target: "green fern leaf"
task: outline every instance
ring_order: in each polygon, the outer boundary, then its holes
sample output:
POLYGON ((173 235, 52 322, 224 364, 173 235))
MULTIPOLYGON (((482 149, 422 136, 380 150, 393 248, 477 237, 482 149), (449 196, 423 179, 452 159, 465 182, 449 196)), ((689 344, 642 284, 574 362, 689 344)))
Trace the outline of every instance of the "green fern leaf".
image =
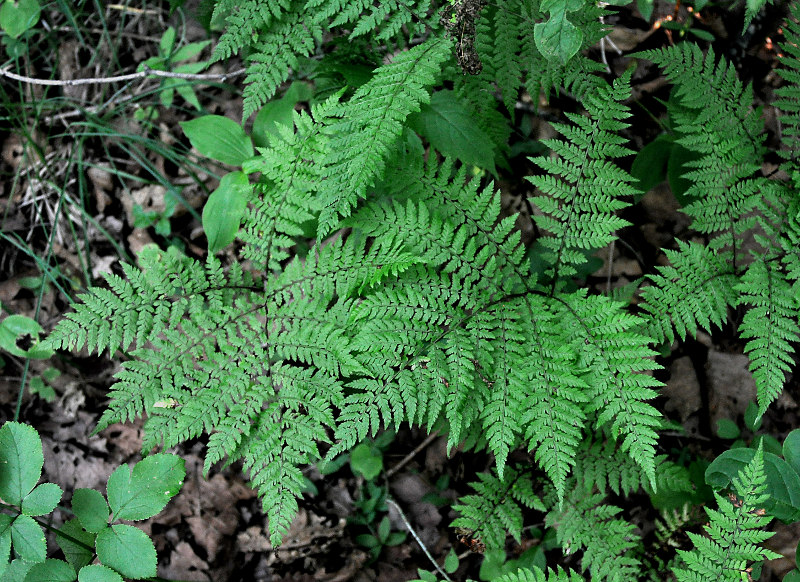
POLYGON ((432 39, 398 55, 390 64, 380 67, 370 81, 361 87, 342 109, 347 115, 331 126, 332 138, 327 152, 325 180, 319 189, 323 209, 319 219, 318 238, 322 238, 338 226, 339 216, 348 216, 358 199, 365 196, 367 188, 383 175, 386 157, 403 129, 402 121, 413 111, 419 111, 419 104, 428 102, 430 98, 427 88, 433 85, 441 64, 450 54, 451 42, 432 39))
POLYGON ((745 315, 741 324, 741 336, 750 340, 744 347, 750 358, 750 367, 756 384, 760 415, 764 413, 771 402, 775 400, 783 391, 785 375, 794 365, 792 343, 800 342, 800 327, 797 323, 800 312, 796 295, 775 262, 756 260, 748 269, 736 289, 741 293, 740 303, 746 303, 752 306, 745 315))
POLYGON ((687 532, 695 547, 692 551, 678 550, 686 565, 673 571, 679 582, 703 582, 713 579, 746 579, 748 563, 781 557, 781 555, 756 545, 771 537, 773 533, 760 530, 772 520, 759 509, 766 499, 766 476, 764 472, 762 449, 760 445, 757 453, 751 462, 741 470, 733 483, 735 503, 715 493, 719 510, 706 509, 710 522, 705 528, 708 538, 691 532, 687 532))

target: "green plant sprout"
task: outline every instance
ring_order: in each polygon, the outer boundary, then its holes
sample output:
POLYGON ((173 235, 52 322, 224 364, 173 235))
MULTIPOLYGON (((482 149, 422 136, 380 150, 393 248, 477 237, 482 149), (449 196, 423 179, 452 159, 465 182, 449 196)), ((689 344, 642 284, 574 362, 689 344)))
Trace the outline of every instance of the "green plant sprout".
POLYGON ((111 474, 107 483, 107 496, 90 489, 76 489, 72 498, 72 512, 75 517, 56 529, 41 518, 54 511, 64 492, 54 483, 39 483, 44 460, 41 439, 33 427, 15 422, 6 422, 0 429, 0 558, 0 577, 9 582, 43 582, 48 581, 71 582, 122 582, 123 578, 138 580, 155 578, 157 566, 156 550, 150 538, 140 529, 122 522, 148 519, 161 512, 171 498, 181 489, 185 475, 184 460, 174 455, 159 453, 148 457, 131 467, 123 464, 111 474), (49 558, 44 530, 51 531, 67 560, 49 558))
MULTIPOLYGON (((159 54, 146 60, 139 65, 138 71, 144 71, 149 69, 167 71, 178 73, 199 73, 208 66, 209 61, 201 61, 178 64, 193 58, 203 50, 212 41, 193 42, 176 49, 176 31, 173 27, 169 27, 162 36, 159 46, 159 54)), ((161 104, 167 108, 172 107, 175 91, 199 112, 202 108, 190 82, 179 78, 163 78, 159 92, 161 104)))

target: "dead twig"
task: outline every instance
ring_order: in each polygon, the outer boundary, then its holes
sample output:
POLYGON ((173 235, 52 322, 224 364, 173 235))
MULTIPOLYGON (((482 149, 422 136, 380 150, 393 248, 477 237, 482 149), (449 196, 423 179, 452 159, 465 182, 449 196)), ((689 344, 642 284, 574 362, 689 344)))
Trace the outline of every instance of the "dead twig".
POLYGON ((179 79, 207 81, 217 80, 223 82, 230 78, 242 75, 247 71, 243 68, 228 73, 216 74, 202 74, 182 73, 158 70, 145 66, 143 70, 139 72, 109 77, 76 79, 59 80, 34 78, 17 74, 11 71, 8 67, 0 69, 0 76, 5 77, 28 84, 51 86, 73 86, 95 84, 105 84, 130 81, 151 78, 175 78, 179 79))

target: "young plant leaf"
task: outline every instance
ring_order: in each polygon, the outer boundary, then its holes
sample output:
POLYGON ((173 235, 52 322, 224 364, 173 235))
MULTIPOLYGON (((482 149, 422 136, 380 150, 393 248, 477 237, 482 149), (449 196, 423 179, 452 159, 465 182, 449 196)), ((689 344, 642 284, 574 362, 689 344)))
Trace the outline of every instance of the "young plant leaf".
POLYGON ((26 561, 36 563, 46 560, 46 543, 44 534, 42 528, 34 521, 32 517, 25 515, 20 515, 15 518, 11 528, 11 534, 12 544, 17 554, 26 561))
POLYGON ((97 533, 108 526, 110 511, 105 499, 101 493, 92 489, 84 489, 82 488, 75 491, 72 500, 72 507, 73 511, 83 527, 89 532, 97 533))
POLYGON ((0 430, 0 498, 14 505, 20 505, 23 499, 34 487, 40 478, 44 460, 40 438, 34 427, 15 422, 7 422, 0 430))
POLYGON ((62 535, 56 535, 56 542, 63 552, 67 560, 75 570, 79 570, 93 561, 94 557, 95 535, 85 530, 81 525, 79 519, 72 519, 63 524, 59 531, 72 539, 68 539, 62 535), (77 543, 73 540, 81 541, 83 545, 77 543))
POLYGON ((211 194, 204 208, 202 217, 203 227, 208 240, 209 254, 213 254, 222 249, 232 242, 238 233, 242 218, 246 209, 247 203, 252 187, 247 176, 240 171, 230 173, 223 177, 218 188, 211 194))
POLYGON ((42 483, 34 488, 22 501, 21 508, 23 514, 31 516, 36 516, 45 515, 53 511, 62 497, 63 493, 62 489, 57 485, 53 483, 42 483))
POLYGON ((209 115, 188 121, 180 124, 191 143, 201 154, 221 162, 235 166, 241 166, 242 162, 254 155, 254 151, 251 138, 246 135, 242 127, 234 121, 226 117, 217 115, 209 115))
POLYGON ((490 137, 484 133, 466 107, 451 90, 441 90, 432 95, 430 103, 421 105, 420 112, 411 114, 408 119, 409 127, 427 138, 432 147, 446 156, 454 156, 466 163, 472 164, 488 170, 496 175, 495 156, 490 137))
POLYGON ((108 480, 107 487, 108 501, 113 513, 113 520, 142 520, 153 516, 161 511, 182 486, 185 475, 185 461, 175 455, 160 453, 149 456, 136 464, 132 472, 127 465, 123 465, 114 471, 108 480))
POLYGON ((73 582, 75 579, 75 572, 71 566, 65 561, 57 559, 46 559, 45 561, 35 564, 27 573, 25 580, 31 582, 73 582))
POLYGON ((123 579, 120 574, 110 568, 101 564, 95 564, 93 565, 86 566, 78 572, 78 582, 123 582, 123 579))
POLYGON ((128 578, 139 579, 155 576, 157 568, 157 557, 155 548, 152 541, 141 529, 125 524, 116 524, 100 532, 96 539, 97 556, 103 564, 117 571, 123 576, 128 578))

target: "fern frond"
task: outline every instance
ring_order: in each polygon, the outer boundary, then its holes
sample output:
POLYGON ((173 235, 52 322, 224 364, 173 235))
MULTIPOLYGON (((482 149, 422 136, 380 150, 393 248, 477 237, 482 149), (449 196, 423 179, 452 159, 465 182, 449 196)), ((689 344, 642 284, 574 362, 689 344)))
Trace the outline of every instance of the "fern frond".
POLYGON ((532 491, 525 473, 521 473, 508 466, 502 479, 488 473, 478 473, 479 481, 470 483, 476 494, 460 497, 460 503, 452 507, 460 515, 451 523, 451 527, 460 527, 471 531, 474 537, 482 540, 488 548, 504 548, 507 531, 519 544, 523 523, 522 507, 529 507, 541 511, 545 509, 541 501, 532 491))
POLYGON ((273 21, 279 20, 290 8, 291 0, 220 0, 214 10, 214 17, 225 15, 226 27, 214 51, 214 60, 222 60, 227 59, 244 48, 252 45, 262 30, 269 28, 273 21))
POLYGON ((756 260, 749 266, 736 289, 741 294, 740 303, 752 305, 741 322, 741 337, 751 340, 744 346, 750 360, 749 367, 755 380, 760 414, 764 413, 771 402, 783 392, 785 374, 791 370, 794 364, 792 344, 800 341, 800 327, 797 323, 800 314, 797 296, 783 274, 777 261, 756 260))
POLYGON ((367 188, 383 175, 386 156, 403 130, 402 122, 411 112, 419 111, 419 104, 428 102, 430 98, 427 88, 433 84, 441 64, 450 54, 451 42, 438 39, 431 39, 395 57, 392 62, 379 68, 371 80, 359 88, 351 99, 342 106, 342 112, 347 112, 347 116, 331 126, 332 137, 325 162, 326 168, 325 179, 320 188, 319 195, 323 209, 319 219, 318 235, 320 239, 337 227, 340 216, 348 217, 359 198, 365 197, 367 188))
POLYGON ((245 120, 265 103, 273 97, 278 87, 288 78, 290 70, 298 68, 299 58, 311 55, 322 36, 322 28, 314 14, 302 11, 293 11, 285 15, 266 31, 260 34, 254 51, 247 59, 244 96, 243 116, 245 120))
POLYGON ((622 305, 602 296, 587 296, 585 291, 562 296, 566 309, 557 310, 560 317, 570 322, 567 328, 573 336, 565 341, 574 341, 575 349, 584 356, 582 364, 588 370, 583 378, 588 387, 587 394, 590 400, 589 412, 596 414, 597 429, 608 425, 614 439, 621 439, 621 446, 639 465, 647 476, 652 487, 656 487, 654 458, 657 439, 656 428, 660 425, 661 414, 647 402, 658 395, 653 389, 662 383, 646 373, 660 367, 652 360, 656 353, 647 346, 653 340, 638 333, 642 320, 625 312, 622 305))
POLYGON ((735 250, 741 243, 737 236, 753 226, 754 218, 745 216, 755 207, 766 180, 752 177, 760 169, 763 155, 763 122, 752 106, 753 98, 751 86, 744 87, 738 79, 734 68, 723 59, 716 63, 713 49, 704 56, 698 46, 692 43, 681 43, 673 47, 639 53, 662 67, 666 76, 675 84, 677 96, 684 109, 672 108, 680 144, 699 155, 699 159, 686 164, 692 169, 683 176, 693 182, 685 194, 696 199, 681 210, 693 218, 692 228, 712 236, 710 244, 716 250, 728 245, 735 250))
POLYGON ((41 344, 52 349, 80 350, 86 347, 91 351, 115 353, 119 349, 127 350, 132 346, 144 346, 168 326, 176 323, 190 310, 194 308, 212 288, 201 265, 187 258, 172 248, 164 253, 151 244, 139 253, 140 270, 124 262, 122 266, 126 279, 110 274, 104 275, 110 289, 94 288, 79 296, 80 302, 74 306, 75 311, 68 314, 41 344))
POLYGON ((535 301, 529 298, 526 324, 531 332, 527 343, 529 347, 520 372, 528 385, 526 392, 528 396, 524 403, 522 420, 529 449, 535 448, 535 457, 553 483, 559 500, 563 499, 567 476, 573 465, 586 420, 585 406, 588 400, 586 394, 587 384, 578 376, 582 370, 575 365, 573 353, 559 333, 561 324, 555 313, 547 309, 544 301, 535 301))
POLYGON ((708 537, 687 531, 695 547, 692 551, 677 550, 685 562, 685 566, 674 570, 678 582, 703 582, 714 579, 747 579, 749 563, 782 557, 758 545, 772 536, 773 532, 760 531, 772 520, 759 508, 766 500, 766 475, 764 471, 762 447, 760 446, 752 461, 739 472, 733 483, 735 494, 730 500, 714 492, 719 510, 706 509, 710 522, 705 528, 708 537))
POLYGON ((585 251, 602 248, 615 239, 614 232, 629 223, 615 215, 616 211, 629 204, 621 199, 636 192, 632 185, 634 179, 626 172, 612 164, 609 159, 628 155, 632 151, 622 146, 626 140, 615 133, 628 126, 622 120, 630 116, 629 109, 621 103, 630 96, 630 71, 614 83, 613 87, 604 87, 586 97, 587 117, 567 113, 573 125, 555 124, 555 128, 569 141, 547 140, 543 142, 561 157, 557 159, 546 157, 530 158, 547 174, 528 178, 545 196, 538 196, 532 200, 545 214, 535 216, 536 223, 549 234, 540 239, 546 250, 542 257, 551 267, 549 273, 554 282, 568 278, 576 273, 575 267, 587 261, 585 251))
MULTIPOLYGON (((588 492, 594 489, 603 494, 607 494, 609 489, 618 495, 629 495, 641 488, 652 491, 649 478, 635 459, 612 440, 603 442, 584 441, 578 453, 574 473, 576 479, 588 492)), ((660 492, 666 491, 687 493, 692 491, 692 484, 686 469, 670 461, 664 456, 657 456, 654 461, 656 480, 656 490, 660 492)))
POLYGON ((323 173, 323 167, 320 162, 324 155, 328 139, 323 132, 330 111, 338 102, 338 95, 334 95, 323 103, 312 106, 313 118, 304 113, 293 113, 295 132, 278 125, 279 135, 273 137, 269 148, 259 148, 259 156, 243 163, 243 170, 248 173, 261 172, 261 178, 254 190, 254 197, 244 219, 240 237, 245 244, 241 255, 270 270, 279 270, 283 261, 289 257, 288 248, 295 244, 295 239, 304 233, 303 225, 314 218, 321 208, 315 194, 323 173))
POLYGON ((637 579, 639 560, 627 555, 639 542, 633 525, 615 516, 621 512, 620 508, 610 505, 601 505, 604 494, 588 495, 582 487, 576 487, 566 498, 560 509, 555 508, 547 514, 545 522, 547 526, 555 528, 558 540, 567 554, 583 549, 582 567, 592 573, 592 579, 601 579, 616 582, 626 582, 637 579))
POLYGON ((800 148, 800 22, 800 6, 796 3, 790 3, 791 17, 784 20, 783 25, 784 41, 780 46, 782 55, 780 59, 781 67, 775 70, 787 82, 786 86, 776 89, 777 100, 774 105, 781 111, 780 119, 782 127, 781 139, 785 149, 779 152, 791 165, 786 169, 791 169, 796 164, 800 148))
POLYGON ((734 288, 737 280, 731 269, 731 252, 717 252, 700 244, 677 241, 678 251, 664 250, 672 266, 657 267, 659 274, 650 276, 653 285, 645 287, 641 293, 644 301, 643 308, 651 315, 647 331, 657 342, 674 341, 676 330, 681 340, 688 334, 695 335, 698 327, 708 330, 711 324, 720 326, 727 317, 727 306, 736 304, 738 296, 734 288))
POLYGON ((555 570, 549 569, 546 574, 540 569, 534 566, 532 569, 520 569, 515 573, 506 574, 498 578, 494 578, 492 582, 584 582, 585 580, 582 576, 572 571, 559 568, 555 570))

